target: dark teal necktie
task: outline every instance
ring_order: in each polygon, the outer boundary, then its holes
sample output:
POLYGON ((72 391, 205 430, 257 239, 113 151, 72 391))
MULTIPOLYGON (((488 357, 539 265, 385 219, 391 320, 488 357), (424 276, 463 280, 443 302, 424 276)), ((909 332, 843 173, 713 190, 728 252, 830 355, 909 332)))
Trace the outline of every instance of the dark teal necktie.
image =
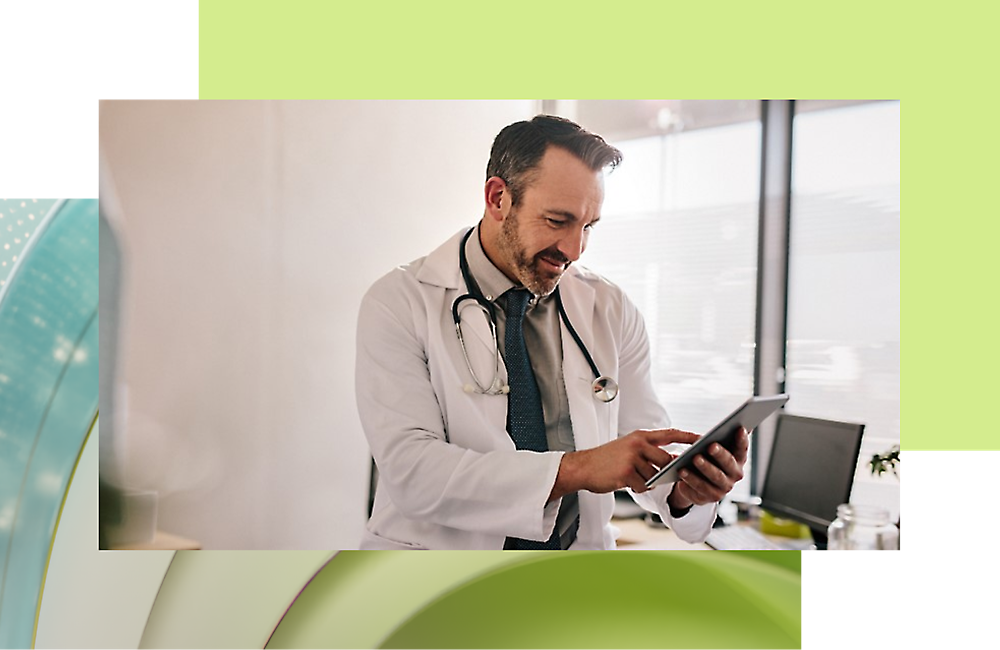
MULTIPOLYGON (((507 429, 517 449, 541 452, 548 451, 548 445, 540 392, 531 365, 523 333, 523 321, 530 295, 526 289, 512 289, 506 295, 505 356, 509 387, 508 402, 507 429)), ((504 549, 534 550, 566 548, 575 539, 579 518, 577 513, 560 542, 560 525, 556 526, 550 538, 544 542, 507 537, 504 549)), ((577 507, 575 493, 564 498, 563 506, 577 507)))
POLYGON ((508 431, 518 450, 527 450, 539 452, 548 451, 548 447, 540 392, 531 365, 523 333, 523 322, 530 293, 524 289, 513 289, 507 293, 506 301, 505 348, 505 360, 509 384, 507 424, 508 431))

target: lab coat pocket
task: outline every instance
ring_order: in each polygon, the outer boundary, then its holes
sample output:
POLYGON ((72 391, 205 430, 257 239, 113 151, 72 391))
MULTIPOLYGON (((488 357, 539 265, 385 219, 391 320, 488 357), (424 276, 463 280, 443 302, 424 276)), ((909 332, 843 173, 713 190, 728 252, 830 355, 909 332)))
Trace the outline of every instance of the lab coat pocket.
POLYGON ((426 546, 396 541, 382 536, 365 529, 360 546, 360 550, 429 550, 426 546))
POLYGON ((568 398, 575 446, 578 450, 596 447, 608 441, 606 428, 607 424, 607 416, 604 408, 606 404, 597 404, 592 395, 591 383, 593 377, 585 377, 577 375, 567 386, 568 398))

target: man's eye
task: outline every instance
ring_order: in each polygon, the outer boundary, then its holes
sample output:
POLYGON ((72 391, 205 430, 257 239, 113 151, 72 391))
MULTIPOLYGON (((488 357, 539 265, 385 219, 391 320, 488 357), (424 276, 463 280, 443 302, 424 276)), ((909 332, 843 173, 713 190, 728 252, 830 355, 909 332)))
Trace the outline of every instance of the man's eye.
POLYGON ((552 226, 555 227, 559 227, 563 225, 564 221, 557 219, 551 218, 547 218, 547 222, 552 226))

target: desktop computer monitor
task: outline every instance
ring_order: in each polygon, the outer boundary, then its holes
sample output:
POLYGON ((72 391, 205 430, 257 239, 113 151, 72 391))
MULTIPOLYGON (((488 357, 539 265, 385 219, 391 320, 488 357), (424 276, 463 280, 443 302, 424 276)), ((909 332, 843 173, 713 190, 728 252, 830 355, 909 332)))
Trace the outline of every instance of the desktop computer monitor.
POLYGON ((825 548, 827 528, 836 517, 838 505, 849 502, 858 458, 864 425, 847 423, 797 416, 780 412, 766 476, 761 496, 761 507, 779 516, 791 519, 809 525, 818 548, 825 548))

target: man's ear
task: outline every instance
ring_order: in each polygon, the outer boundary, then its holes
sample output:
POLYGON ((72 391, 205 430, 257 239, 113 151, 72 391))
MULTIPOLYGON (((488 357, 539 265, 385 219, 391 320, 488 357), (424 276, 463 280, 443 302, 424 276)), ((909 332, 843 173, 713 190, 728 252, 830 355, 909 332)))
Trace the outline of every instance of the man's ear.
POLYGON ((511 198, 510 190, 505 182, 500 178, 495 176, 487 179, 484 190, 486 207, 486 215, 490 218, 498 222, 502 222, 510 210, 511 198))

